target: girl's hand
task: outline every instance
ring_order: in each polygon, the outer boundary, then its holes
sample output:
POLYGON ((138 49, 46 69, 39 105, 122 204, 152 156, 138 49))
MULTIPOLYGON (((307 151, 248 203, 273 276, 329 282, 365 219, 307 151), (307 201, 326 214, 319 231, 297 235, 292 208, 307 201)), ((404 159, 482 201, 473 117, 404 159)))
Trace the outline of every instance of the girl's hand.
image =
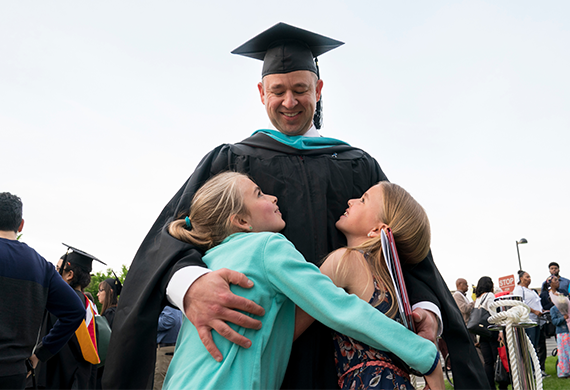
POLYGON ((437 365, 434 371, 430 374, 426 376, 424 376, 424 380, 425 378, 427 384, 426 388, 432 389, 434 390, 445 389, 445 385, 444 382, 442 369, 441 364, 437 364, 437 365))
POLYGON ((569 319, 568 318, 568 314, 565 314, 564 317, 565 320, 569 319))

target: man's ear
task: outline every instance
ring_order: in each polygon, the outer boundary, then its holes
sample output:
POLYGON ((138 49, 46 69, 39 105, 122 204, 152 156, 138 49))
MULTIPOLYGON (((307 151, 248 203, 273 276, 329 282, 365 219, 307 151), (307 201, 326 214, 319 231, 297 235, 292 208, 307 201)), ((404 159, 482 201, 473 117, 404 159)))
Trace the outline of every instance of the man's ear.
POLYGON ((64 274, 63 277, 65 282, 69 284, 69 282, 73 279, 74 275, 74 271, 72 270, 69 271, 68 270, 66 274, 64 270, 64 274))
POLYGON ((242 217, 244 216, 239 216, 235 214, 230 217, 230 221, 233 227, 234 226, 235 227, 237 231, 249 231, 250 224, 247 220, 242 217))
POLYGON ((265 98, 264 87, 262 82, 259 82, 258 84, 258 88, 260 96, 261 101, 265 106, 265 98))
POLYGON ((17 231, 18 233, 22 232, 24 224, 24 219, 22 219, 22 220, 17 231))
POLYGON ((381 223, 369 231, 368 236, 369 237, 371 238, 379 236, 381 234, 381 230, 385 229, 383 228, 388 228, 388 225, 384 223, 381 223))
POLYGON ((321 93, 323 85, 324 84, 322 80, 320 78, 318 81, 317 79, 316 90, 316 101, 319 101, 321 97, 321 93))

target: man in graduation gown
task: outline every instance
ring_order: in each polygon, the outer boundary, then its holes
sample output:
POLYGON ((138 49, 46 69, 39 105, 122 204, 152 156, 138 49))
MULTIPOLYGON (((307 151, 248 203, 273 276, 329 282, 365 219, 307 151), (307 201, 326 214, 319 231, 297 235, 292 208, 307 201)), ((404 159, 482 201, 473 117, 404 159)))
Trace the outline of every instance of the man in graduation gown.
MULTIPOLYGON (((38 387, 49 389, 95 389, 96 383, 97 366, 99 359, 96 347, 97 332, 92 304, 82 291, 91 281, 92 260, 99 260, 88 254, 73 247, 73 252, 66 253, 58 263, 56 268, 62 277, 74 290, 86 311, 85 319, 68 342, 53 358, 42 364, 38 365, 37 376, 38 387)), ((42 333, 49 331, 58 318, 47 312, 42 329, 42 333)))
MULTIPOLYGON (((248 288, 247 277, 227 270, 208 272, 201 261, 201 253, 190 245, 172 238, 166 231, 168 223, 188 211, 194 193, 208 178, 222 171, 233 170, 249 174, 263 191, 278 197, 280 208, 287 225, 282 232, 311 263, 318 263, 329 252, 346 244, 345 237, 333 226, 346 208, 348 199, 359 197, 372 185, 387 179, 377 162, 365 152, 338 140, 320 137, 313 123, 313 115, 320 117, 318 104, 323 83, 319 78, 314 58, 343 43, 284 24, 279 23, 232 52, 263 60, 262 82, 258 86, 261 98, 272 124, 279 130, 261 130, 239 143, 221 145, 205 156, 192 175, 166 206, 146 237, 135 257, 124 285, 123 294, 117 310, 106 371, 103 381, 104 388, 151 388, 152 382, 157 320, 162 307, 170 302, 181 308, 198 329, 207 348, 219 358, 219 352, 209 343, 212 329, 243 346, 248 347, 247 339, 228 331, 227 321, 251 328, 259 327, 263 311, 252 302, 247 303, 229 293, 228 281, 248 288), (243 310, 255 315, 250 317, 229 309, 243 310), (215 307, 214 314, 204 307, 215 307)), ((414 268, 405 270, 406 281, 412 303, 427 301, 427 307, 441 315, 444 337, 450 347, 455 381, 459 388, 486 388, 484 371, 456 305, 430 255, 414 268)), ((316 322, 294 343, 283 388, 338 388, 330 330, 316 322)), ((435 316, 418 308, 420 334, 435 340, 435 316)))

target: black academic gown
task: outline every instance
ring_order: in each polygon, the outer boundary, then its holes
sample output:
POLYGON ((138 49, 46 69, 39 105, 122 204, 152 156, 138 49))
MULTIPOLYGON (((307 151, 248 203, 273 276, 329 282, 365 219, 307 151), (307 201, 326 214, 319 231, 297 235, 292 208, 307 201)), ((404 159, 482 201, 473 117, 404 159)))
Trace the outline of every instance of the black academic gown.
MULTIPOLYGON (((172 238, 165 229, 168 223, 188 210, 194 193, 208 178, 222 171, 232 170, 249 174, 265 193, 277 196, 282 215, 287 224, 282 232, 310 262, 317 263, 328 253, 346 244, 345 238, 335 227, 335 223, 347 207, 347 200, 359 197, 374 184, 387 179, 377 162, 364 151, 343 144, 314 150, 299 150, 283 144, 262 133, 258 133, 237 144, 221 145, 205 156, 192 175, 166 206, 138 250, 125 281, 115 319, 112 334, 103 382, 103 388, 151 388, 155 357, 156 324, 162 308, 166 303, 165 288, 173 273, 186 265, 203 265, 200 252, 190 245, 172 238)), ((441 308, 444 321, 446 339, 454 362, 454 375, 460 388, 486 388, 484 371, 458 309, 442 278, 430 257, 413 270, 407 272, 410 298, 412 302, 427 300, 435 303, 441 308), (461 377, 465 378, 463 387, 461 377)), ((316 321, 294 344, 283 388, 311 389, 338 388, 331 331, 316 321)))
MULTIPOLYGON (((60 351, 46 362, 40 362, 36 370, 36 377, 38 388, 53 389, 95 389, 96 375, 96 366, 84 360, 76 335, 74 334, 68 342, 60 351)), ((53 315, 46 312, 41 338, 50 331, 58 318, 53 315)), ((86 297, 80 292, 74 289, 81 300, 84 307, 86 303, 86 297)))

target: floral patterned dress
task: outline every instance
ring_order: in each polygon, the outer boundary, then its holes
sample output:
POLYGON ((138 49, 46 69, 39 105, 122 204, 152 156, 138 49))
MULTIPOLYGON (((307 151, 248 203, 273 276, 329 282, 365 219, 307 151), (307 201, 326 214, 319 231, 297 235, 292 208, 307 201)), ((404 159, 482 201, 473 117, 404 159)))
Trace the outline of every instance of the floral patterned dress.
MULTIPOLYGON (((413 389, 408 374, 394 363, 389 354, 375 349, 337 332, 333 331, 333 336, 335 348, 335 361, 339 378, 338 382, 341 389, 395 389, 399 390, 408 389, 413 389)), ((391 297, 386 290, 383 301, 376 308, 385 314, 391 306, 391 297)), ((377 302, 382 292, 374 281, 375 291, 369 303, 377 302)))

